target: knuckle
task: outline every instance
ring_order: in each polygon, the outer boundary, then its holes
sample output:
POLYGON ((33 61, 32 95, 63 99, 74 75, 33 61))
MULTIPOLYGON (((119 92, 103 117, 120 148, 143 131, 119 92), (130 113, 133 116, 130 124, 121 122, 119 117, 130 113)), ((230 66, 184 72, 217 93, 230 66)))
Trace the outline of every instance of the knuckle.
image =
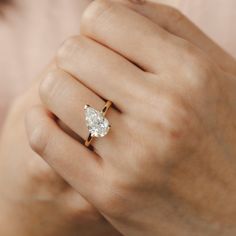
POLYGON ((187 66, 183 66, 184 73, 188 78, 190 82, 195 82, 193 83, 192 84, 194 89, 204 89, 208 85, 210 81, 213 77, 214 71, 216 71, 217 70, 213 63, 198 49, 194 47, 194 46, 187 42, 184 42, 183 48, 183 52, 182 54, 184 59, 183 59, 186 63, 183 64, 187 66))
POLYGON ((196 47, 187 41, 183 39, 180 41, 181 45, 181 46, 183 58, 187 63, 187 65, 188 69, 190 64, 190 67, 193 66, 193 68, 201 68, 201 66, 205 64, 206 66, 208 63, 208 61, 204 54, 203 54, 201 50, 200 50, 196 47))
POLYGON ((44 102, 48 99, 46 98, 51 98, 52 93, 56 92, 55 91, 55 84, 57 84, 57 77, 55 72, 49 72, 42 80, 39 87, 39 92, 40 96, 44 102))
POLYGON ((68 87, 66 86, 67 78, 66 80, 67 74, 59 69, 56 69, 56 70, 49 72, 41 82, 39 88, 39 93, 41 98, 44 103, 50 106, 50 105, 57 97, 62 95, 64 90, 68 87))
POLYGON ((182 56, 182 60, 185 62, 183 68, 185 70, 193 71, 196 69, 202 68, 201 67, 201 66, 206 60, 206 58, 202 52, 202 51, 189 42, 183 39, 181 39, 180 41, 179 39, 179 44, 182 56))
POLYGON ((196 88, 201 91, 205 91, 214 80, 212 79, 215 79, 215 70, 213 65, 210 61, 205 58, 200 58, 202 59, 198 60, 197 59, 196 66, 194 69, 197 82, 196 85, 197 85, 196 88))
POLYGON ((174 139, 178 139, 181 138, 182 134, 185 133, 185 129, 187 129, 187 125, 190 118, 190 113, 186 110, 183 99, 179 96, 178 95, 174 96, 168 95, 163 98, 163 103, 161 109, 160 107, 160 111, 163 115, 164 116, 159 116, 159 121, 163 130, 171 137, 174 139))
POLYGON ((113 8, 115 5, 112 1, 102 0, 97 0, 99 1, 95 1, 91 4, 90 5, 84 13, 81 20, 81 31, 85 34, 95 33, 94 32, 94 31, 98 22, 102 21, 107 18, 107 14, 110 14, 113 9, 113 8))
POLYGON ((62 46, 59 49, 56 55, 56 59, 55 57, 58 66, 62 68, 71 68, 74 63, 73 64, 73 60, 77 60, 77 55, 81 55, 81 56, 85 53, 86 53, 88 39, 82 36, 72 36, 63 42, 62 46))
POLYGON ((181 41, 181 47, 183 51, 182 53, 184 53, 184 57, 185 55, 187 60, 195 59, 200 56, 199 51, 196 47, 187 41, 183 39, 181 41))
POLYGON ((168 15, 170 20, 172 21, 170 22, 174 22, 176 26, 180 23, 185 19, 185 17, 183 13, 177 9, 173 7, 166 7, 167 15, 168 15))
POLYGON ((35 126, 29 133, 29 144, 32 149, 37 153, 42 156, 45 154, 47 146, 49 142, 50 136, 50 130, 47 124, 43 122, 41 122, 41 123, 35 126))
POLYGON ((56 61, 59 62, 61 62, 59 61, 64 59, 62 58, 66 58, 72 54, 77 47, 77 44, 81 37, 79 36, 72 36, 70 37, 63 42, 56 55, 56 61))
POLYGON ((34 130, 31 134, 29 138, 29 143, 32 149, 37 153, 41 155, 42 153, 43 155, 46 146, 46 142, 44 137, 46 136, 45 131, 46 129, 43 128, 38 126, 38 127, 34 129, 34 130))
POLYGON ((203 93, 207 94, 207 90, 215 81, 215 76, 216 78, 214 67, 208 60, 203 59, 201 60, 197 60, 195 63, 195 65, 192 70, 194 74, 195 81, 194 86, 195 84, 194 89, 200 96, 205 94, 203 94, 203 93))

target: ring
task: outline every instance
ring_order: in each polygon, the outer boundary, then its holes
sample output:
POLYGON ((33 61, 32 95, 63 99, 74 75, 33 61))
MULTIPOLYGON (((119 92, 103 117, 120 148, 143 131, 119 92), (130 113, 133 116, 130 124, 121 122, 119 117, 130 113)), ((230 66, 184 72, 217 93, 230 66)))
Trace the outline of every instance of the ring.
POLYGON ((111 107, 112 103, 111 101, 107 101, 102 110, 100 111, 97 110, 89 105, 85 105, 84 108, 86 125, 88 129, 89 133, 88 137, 85 142, 85 146, 88 147, 92 141, 93 138, 96 137, 103 137, 108 134, 109 130, 110 130, 111 126, 109 123, 109 122, 105 116, 109 108, 111 107))

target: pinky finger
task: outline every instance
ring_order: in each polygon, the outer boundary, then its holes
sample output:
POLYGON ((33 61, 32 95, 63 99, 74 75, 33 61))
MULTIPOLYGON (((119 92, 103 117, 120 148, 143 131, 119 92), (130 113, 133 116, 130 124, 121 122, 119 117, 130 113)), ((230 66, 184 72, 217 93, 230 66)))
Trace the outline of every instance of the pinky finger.
POLYGON ((94 186, 99 186, 99 181, 101 174, 102 167, 101 163, 102 159, 98 157, 95 153, 86 148, 80 143, 61 130, 55 121, 53 115, 40 106, 38 106, 31 109, 26 116, 26 128, 30 145, 33 150, 37 153, 60 175, 72 186, 86 198, 89 197, 92 188, 94 192, 94 186))

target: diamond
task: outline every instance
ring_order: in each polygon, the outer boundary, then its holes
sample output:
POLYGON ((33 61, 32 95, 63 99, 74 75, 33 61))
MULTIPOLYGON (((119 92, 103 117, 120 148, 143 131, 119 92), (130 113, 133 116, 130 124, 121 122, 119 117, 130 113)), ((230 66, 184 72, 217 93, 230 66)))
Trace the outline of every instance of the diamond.
POLYGON ((84 109, 85 113, 85 116, 86 124, 90 133, 92 137, 104 137, 108 132, 110 128, 109 121, 106 119, 101 111, 97 111, 97 110, 88 105, 85 105, 84 109))

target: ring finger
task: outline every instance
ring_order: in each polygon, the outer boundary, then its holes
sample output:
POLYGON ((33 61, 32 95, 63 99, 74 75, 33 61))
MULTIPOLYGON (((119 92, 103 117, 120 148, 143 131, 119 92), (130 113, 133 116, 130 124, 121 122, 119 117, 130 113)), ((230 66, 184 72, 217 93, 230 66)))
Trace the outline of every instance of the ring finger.
MULTIPOLYGON (((50 110, 72 130, 77 134, 84 140, 86 140, 88 136, 88 130, 86 126, 84 110, 84 106, 87 104, 96 109, 101 111, 105 104, 104 100, 81 83, 73 77, 67 73, 59 69, 56 69, 48 74, 41 83, 40 88, 40 95, 43 102, 47 107, 50 110)), ((104 137, 97 140, 93 140, 92 146, 93 146, 95 150, 100 156, 104 157, 112 155, 114 148, 119 149, 120 145, 121 147, 120 141, 124 137, 120 138, 121 132, 119 127, 124 127, 121 122, 125 123, 122 114, 112 107, 108 111, 106 116, 109 121, 112 127, 109 133, 104 137)))

